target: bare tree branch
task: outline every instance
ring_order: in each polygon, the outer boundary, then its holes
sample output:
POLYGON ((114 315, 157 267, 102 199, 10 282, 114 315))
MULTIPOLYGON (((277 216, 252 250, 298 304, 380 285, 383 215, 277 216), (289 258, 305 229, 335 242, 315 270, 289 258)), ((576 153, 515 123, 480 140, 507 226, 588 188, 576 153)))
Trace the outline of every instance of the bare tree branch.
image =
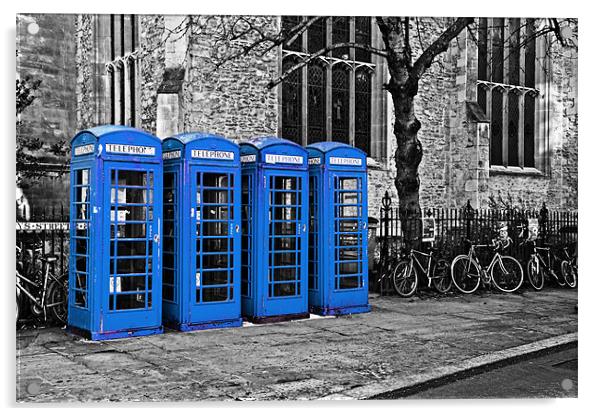
POLYGON ((467 18, 458 18, 429 46, 415 62, 410 73, 410 80, 417 85, 418 81, 431 65, 436 56, 448 49, 449 44, 454 38, 458 36, 460 32, 470 24, 474 22, 474 18, 469 17, 467 18))

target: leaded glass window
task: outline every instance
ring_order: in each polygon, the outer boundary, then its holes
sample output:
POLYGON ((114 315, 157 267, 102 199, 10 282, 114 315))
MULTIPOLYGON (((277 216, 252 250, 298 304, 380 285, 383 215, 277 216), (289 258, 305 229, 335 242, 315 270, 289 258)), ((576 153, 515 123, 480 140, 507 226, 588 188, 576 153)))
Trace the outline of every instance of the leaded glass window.
POLYGON ((308 143, 312 143, 326 140, 326 70, 323 64, 317 62, 309 65, 308 70, 308 143))
POLYGON ((371 124, 371 77, 369 71, 365 69, 356 71, 355 82, 355 146, 368 154, 370 153, 370 141, 369 143, 371 124))
MULTIPOLYGON (((371 44, 371 17, 355 17, 355 42, 359 44, 367 45, 371 44)), ((365 50, 361 49, 355 49, 355 61, 372 62, 372 57, 371 53, 365 50)))
MULTIPOLYGON (((301 144, 301 121, 302 89, 301 71, 295 71, 282 82, 282 136, 285 138, 301 144)), ((283 72, 288 70, 297 63, 295 59, 288 59, 283 64, 283 72)))
POLYGON ((349 72, 348 67, 344 64, 338 64, 332 73, 332 140, 345 143, 349 143, 349 72))
POLYGON ((106 107, 106 117, 108 122, 112 124, 136 126, 136 107, 138 99, 137 77, 138 67, 138 39, 135 15, 101 15, 99 22, 100 26, 106 26, 108 48, 102 50, 105 56, 101 57, 105 62, 106 76, 106 85, 109 101, 106 107))
MULTIPOLYGON (((282 25, 283 31, 287 34, 291 32, 296 26, 302 22, 302 16, 282 16, 282 25)), ((302 51, 302 36, 297 36, 290 44, 286 46, 286 50, 297 51, 302 51)))
MULTIPOLYGON (((318 141, 333 140, 351 144, 362 149, 370 156, 371 151, 372 133, 377 132, 379 136, 385 133, 383 128, 374 129, 372 125, 386 126, 380 119, 382 111, 375 112, 372 107, 375 103, 384 109, 385 103, 383 89, 374 88, 373 83, 379 80, 375 62, 383 62, 381 58, 373 58, 367 50, 362 52, 357 48, 346 47, 333 49, 314 59, 285 78, 281 85, 281 136, 304 145, 318 141)), ((312 54, 335 44, 354 43, 372 46, 372 17, 320 17, 293 41, 289 43, 285 42, 282 49, 282 73, 286 72, 294 65, 312 54)), ((283 16, 282 21, 282 28, 285 33, 301 23, 308 21, 312 17, 283 16)), ((382 154, 384 149, 378 148, 376 154, 382 154)), ((381 145, 385 141, 376 141, 381 145)))
POLYGON ((325 22, 326 18, 320 18, 313 23, 307 30, 308 36, 308 52, 313 53, 317 52, 326 47, 326 27, 325 22))
POLYGON ((535 71, 536 52, 534 35, 535 19, 505 18, 480 18, 478 22, 478 84, 477 101, 490 120, 490 164, 494 166, 535 167, 534 151, 535 147, 535 103, 539 92, 535 87, 535 71))
MULTIPOLYGON (((350 17, 332 17, 332 43, 335 44, 342 43, 346 43, 350 41, 350 17)), ((350 53, 349 48, 343 48, 332 51, 332 56, 343 59, 349 59, 350 53)))

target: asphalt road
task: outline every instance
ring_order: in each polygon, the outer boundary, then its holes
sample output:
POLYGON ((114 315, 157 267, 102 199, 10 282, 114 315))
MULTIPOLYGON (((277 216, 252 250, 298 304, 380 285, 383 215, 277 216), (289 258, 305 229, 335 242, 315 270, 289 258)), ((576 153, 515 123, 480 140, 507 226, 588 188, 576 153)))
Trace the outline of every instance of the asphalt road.
POLYGON ((578 386, 577 353, 577 347, 566 350, 549 353, 485 372, 440 386, 427 389, 405 397, 405 399, 425 399, 512 398, 548 398, 577 397, 578 386))

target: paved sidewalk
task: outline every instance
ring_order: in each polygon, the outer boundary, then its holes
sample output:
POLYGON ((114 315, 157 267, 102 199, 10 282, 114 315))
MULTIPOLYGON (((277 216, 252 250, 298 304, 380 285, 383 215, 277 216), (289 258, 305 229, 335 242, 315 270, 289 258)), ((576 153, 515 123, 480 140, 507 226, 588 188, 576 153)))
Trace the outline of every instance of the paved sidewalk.
POLYGON ((488 362, 519 355, 534 349, 556 345, 577 339, 577 290, 547 288, 540 292, 527 290, 520 294, 429 295, 408 299, 370 295, 373 313, 335 318, 324 318, 185 333, 171 332, 156 336, 97 342, 85 341, 67 334, 61 329, 24 330, 17 333, 17 402, 98 401, 185 401, 210 400, 339 399, 366 398, 488 362))

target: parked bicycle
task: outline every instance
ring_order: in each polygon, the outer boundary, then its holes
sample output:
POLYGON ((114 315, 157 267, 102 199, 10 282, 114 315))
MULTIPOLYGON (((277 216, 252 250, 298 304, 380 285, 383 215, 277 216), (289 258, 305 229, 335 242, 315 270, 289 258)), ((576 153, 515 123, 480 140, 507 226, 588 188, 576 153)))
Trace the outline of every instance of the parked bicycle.
POLYGON ((440 252, 431 246, 428 252, 422 252, 418 250, 411 249, 408 256, 397 264, 393 273, 393 285, 398 294, 403 297, 411 297, 417 291, 419 280, 419 275, 424 276, 428 279, 427 288, 433 286, 439 293, 446 293, 451 289, 452 283, 450 272, 450 265, 448 261, 440 257, 440 252))
MULTIPOLYGON (((30 250, 30 267, 26 267, 23 261, 17 261, 16 280, 16 318, 17 322, 22 316, 25 308, 29 308, 33 316, 37 318, 41 317, 44 321, 53 320, 64 325, 67 318, 67 308, 68 280, 67 273, 55 274, 51 272, 51 266, 57 262, 58 258, 54 256, 41 256, 42 248, 35 248, 30 250), (42 268, 36 267, 39 262, 42 268)), ((22 250, 17 246, 17 254, 20 259, 22 250)))
POLYGON ((575 249, 571 255, 569 252, 569 246, 564 246, 561 250, 561 271, 562 275, 566 282, 568 286, 572 288, 576 288, 577 284, 578 269, 577 266, 577 254, 575 249))
POLYGON ((475 292, 482 283, 488 286, 492 285, 501 291, 509 293, 516 291, 521 285, 523 281, 523 272, 522 267, 518 261, 514 257, 500 254, 511 244, 512 240, 509 237, 503 240, 493 240, 493 245, 486 244, 484 245, 475 244, 469 240, 470 248, 467 255, 459 255, 454 258, 451 265, 451 275, 453 283, 460 292, 468 294, 475 292), (488 266, 484 268, 481 264, 475 250, 482 248, 493 249, 495 253, 488 266))
POLYGON ((376 283, 380 286, 381 290, 387 283, 395 288, 396 292, 398 292, 394 285, 393 280, 394 273, 398 265, 405 261, 401 247, 392 247, 389 249, 390 253, 382 257, 379 261, 379 276, 376 283))
MULTIPOLYGON (((538 291, 542 290, 545 284, 545 280, 553 278, 560 287, 567 285, 573 288, 576 286, 576 275, 573 270, 572 265, 572 259, 568 252, 568 247, 563 247, 555 249, 553 246, 544 244, 538 245, 536 239, 531 239, 527 238, 520 244, 530 247, 529 259, 526 266, 527 270, 527 275, 529 282, 534 289, 538 291)), ((517 226, 522 230, 519 237, 523 237, 526 227, 524 226, 517 226)))

